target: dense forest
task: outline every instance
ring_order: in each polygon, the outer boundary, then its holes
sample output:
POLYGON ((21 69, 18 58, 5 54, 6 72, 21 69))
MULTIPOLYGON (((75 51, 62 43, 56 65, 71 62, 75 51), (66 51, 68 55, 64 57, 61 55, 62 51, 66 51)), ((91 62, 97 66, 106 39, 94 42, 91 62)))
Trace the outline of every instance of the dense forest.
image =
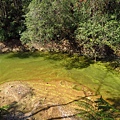
POLYGON ((13 38, 17 42, 21 41, 23 45, 29 44, 31 46, 35 43, 42 45, 53 42, 56 44, 60 44, 61 41, 66 40, 68 41, 70 48, 66 48, 68 52, 76 52, 80 54, 80 55, 84 55, 93 58, 104 58, 114 56, 120 56, 120 0, 67 0, 69 1, 61 0, 20 0, 22 1, 16 0, 0 0, 0 41, 7 42, 12 42, 13 38))

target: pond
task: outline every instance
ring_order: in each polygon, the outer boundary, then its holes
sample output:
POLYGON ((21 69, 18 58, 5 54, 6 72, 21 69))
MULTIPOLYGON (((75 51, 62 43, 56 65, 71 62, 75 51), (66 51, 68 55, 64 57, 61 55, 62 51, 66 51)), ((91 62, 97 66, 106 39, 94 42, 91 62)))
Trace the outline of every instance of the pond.
MULTIPOLYGON (((82 84, 86 86, 92 90, 97 94, 101 94, 105 99, 113 100, 119 99, 120 93, 120 74, 114 71, 110 70, 109 70, 105 67, 107 63, 103 63, 99 62, 93 63, 91 62, 88 64, 83 65, 85 66, 79 67, 84 63, 80 62, 80 60, 84 58, 83 57, 79 58, 79 63, 75 63, 75 59, 73 60, 74 57, 70 58, 68 55, 64 54, 53 54, 43 53, 39 53, 35 52, 37 53, 16 53, 0 54, 0 83, 3 83, 9 81, 18 81, 31 80, 35 81, 40 80, 48 82, 53 80, 60 81, 60 80, 74 82, 78 84, 82 84), (72 63, 73 61, 75 64, 72 63)), ((74 88, 79 90, 79 87, 75 86, 76 87, 74 88)))

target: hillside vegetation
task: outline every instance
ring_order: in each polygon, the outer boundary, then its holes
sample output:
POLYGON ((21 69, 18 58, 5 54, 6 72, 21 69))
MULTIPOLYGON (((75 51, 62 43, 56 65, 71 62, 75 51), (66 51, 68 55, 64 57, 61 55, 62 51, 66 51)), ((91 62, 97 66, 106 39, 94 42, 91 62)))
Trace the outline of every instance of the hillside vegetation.
MULTIPOLYGON (((71 0, 67 1, 63 0, 57 0, 53 1, 45 0, 47 1, 39 0, 31 0, 27 1, 21 0, 22 1, 14 0, 1 0, 0 3, 1 7, 0 8, 0 40, 8 42, 14 39, 17 41, 21 40, 22 44, 29 46, 31 48, 36 43, 42 47, 46 44, 53 42, 55 44, 60 44, 61 40, 68 40, 70 45, 66 51, 70 53, 77 52, 78 54, 87 56, 96 60, 96 58, 100 58, 113 57, 120 56, 120 1, 118 0, 86 0, 81 1, 77 0, 71 0)), ((59 51, 59 48, 54 49, 54 51, 59 51)), ((48 44, 47 47, 48 49, 48 44)))

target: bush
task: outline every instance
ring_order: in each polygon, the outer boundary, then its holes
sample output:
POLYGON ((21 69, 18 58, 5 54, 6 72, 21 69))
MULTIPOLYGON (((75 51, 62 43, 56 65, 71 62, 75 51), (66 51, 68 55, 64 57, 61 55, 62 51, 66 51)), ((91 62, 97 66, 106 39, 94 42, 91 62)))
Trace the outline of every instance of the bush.
MULTIPOLYGON (((97 58, 105 57, 110 55, 115 54, 119 51, 120 39, 120 23, 119 19, 120 13, 118 12, 119 8, 114 6, 112 13, 110 12, 111 8, 110 6, 112 1, 108 0, 104 0, 100 1, 94 0, 89 0, 81 2, 77 0, 71 0, 67 1, 63 0, 57 1, 50 1, 48 0, 44 1, 32 0, 32 1, 28 7, 29 11, 26 15, 26 23, 27 30, 22 33, 21 36, 21 41, 24 43, 28 43, 33 44, 31 43, 37 42, 41 44, 46 44, 46 42, 53 41, 58 41, 58 42, 63 39, 65 39, 69 40, 70 44, 74 51, 80 52, 83 55, 85 55, 96 59, 97 58)), ((119 1, 115 1, 114 5, 119 5, 119 1)))
POLYGON ((19 40, 20 36, 20 33, 24 31, 22 30, 25 30, 24 19, 23 15, 25 14, 26 10, 26 8, 31 0, 26 0, 28 1, 22 0, 21 1, 15 0, 1 0, 0 3, 0 41, 10 40, 14 39, 19 40))
POLYGON ((83 51, 85 55, 92 57, 102 57, 107 56, 107 52, 108 52, 105 47, 106 46, 110 46, 108 47, 115 51, 116 53, 116 49, 117 49, 120 42, 120 23, 118 21, 112 20, 106 20, 106 21, 101 23, 98 21, 93 22, 95 21, 90 19, 87 21, 79 24, 78 30, 77 28, 76 33, 76 39, 79 40, 80 46, 84 47, 83 48, 83 51))

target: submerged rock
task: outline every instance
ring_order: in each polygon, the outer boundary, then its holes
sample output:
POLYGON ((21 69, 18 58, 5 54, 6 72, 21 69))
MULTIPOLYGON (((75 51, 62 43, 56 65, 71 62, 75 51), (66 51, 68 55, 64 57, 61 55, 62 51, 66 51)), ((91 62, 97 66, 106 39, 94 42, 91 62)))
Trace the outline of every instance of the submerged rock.
POLYGON ((0 94, 1 102, 0 106, 3 106, 7 104, 11 104, 10 103, 15 101, 18 102, 23 98, 27 96, 31 96, 33 93, 32 89, 26 84, 25 83, 23 84, 22 82, 16 81, 18 82, 9 82, 1 85, 0 90, 1 91, 0 94))
MULTIPOLYGON (((83 120, 79 117, 77 117, 77 115, 79 112, 79 110, 83 110, 86 109, 78 105, 78 102, 85 102, 85 100, 91 101, 91 99, 88 100, 87 97, 91 98, 91 94, 88 96, 86 96, 87 91, 88 89, 81 85, 77 86, 78 88, 79 86, 80 90, 73 89, 76 84, 70 82, 64 81, 57 81, 45 82, 41 81, 37 80, 39 81, 22 81, 24 82, 18 81, 10 82, 2 84, 0 88, 0 102, 1 100, 0 106, 8 105, 11 107, 8 109, 8 113, 3 116, 5 120, 13 120, 11 119, 18 120, 56 120, 54 119, 61 120, 83 120), (83 90, 84 87, 84 92, 83 90), (87 99, 82 99, 85 98, 87 99)), ((90 102, 90 103, 92 107, 92 102, 90 102)))

